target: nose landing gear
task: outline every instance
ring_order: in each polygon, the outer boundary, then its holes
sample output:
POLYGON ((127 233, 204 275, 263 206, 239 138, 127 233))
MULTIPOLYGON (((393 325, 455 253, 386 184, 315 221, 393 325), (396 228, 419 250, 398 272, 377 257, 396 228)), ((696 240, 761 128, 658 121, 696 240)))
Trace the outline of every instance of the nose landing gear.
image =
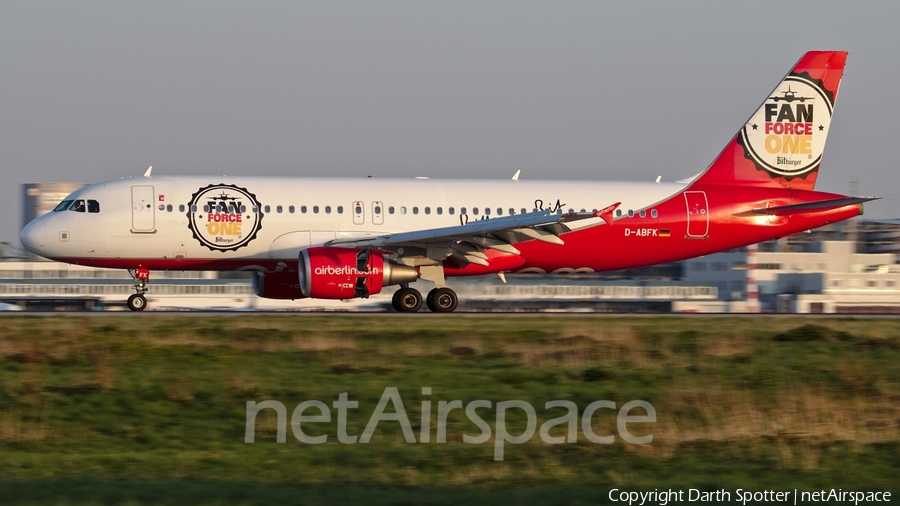
POLYGON ((127 306, 132 311, 143 311, 147 305, 147 301, 144 294, 148 291, 147 284, 149 280, 150 273, 149 269, 140 268, 138 269, 129 269, 129 273, 135 281, 134 286, 136 293, 130 296, 127 300, 127 306))

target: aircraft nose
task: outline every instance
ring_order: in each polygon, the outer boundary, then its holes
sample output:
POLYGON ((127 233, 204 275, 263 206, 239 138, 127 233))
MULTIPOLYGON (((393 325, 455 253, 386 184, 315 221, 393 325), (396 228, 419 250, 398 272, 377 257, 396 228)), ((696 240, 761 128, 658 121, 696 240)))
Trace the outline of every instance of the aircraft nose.
POLYGON ((20 235, 20 240, 24 247, 33 253, 40 255, 46 248, 47 228, 45 222, 41 219, 36 219, 28 224, 22 231, 20 235))

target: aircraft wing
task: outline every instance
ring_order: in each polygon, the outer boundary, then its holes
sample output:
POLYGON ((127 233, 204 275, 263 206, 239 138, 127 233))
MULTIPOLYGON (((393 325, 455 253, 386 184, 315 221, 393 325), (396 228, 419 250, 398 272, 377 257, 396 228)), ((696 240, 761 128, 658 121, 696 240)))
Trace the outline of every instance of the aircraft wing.
POLYGON ((469 263, 488 265, 487 257, 482 253, 487 248, 518 256, 519 252, 512 244, 532 240, 537 240, 553 244, 564 244, 560 234, 606 223, 612 225, 612 213, 620 203, 616 203, 601 210, 593 212, 558 214, 547 211, 539 211, 517 215, 473 221, 462 225, 360 238, 340 239, 328 242, 326 246, 356 248, 372 248, 395 252, 403 256, 420 256, 432 261, 440 261, 452 257, 462 265, 469 263))

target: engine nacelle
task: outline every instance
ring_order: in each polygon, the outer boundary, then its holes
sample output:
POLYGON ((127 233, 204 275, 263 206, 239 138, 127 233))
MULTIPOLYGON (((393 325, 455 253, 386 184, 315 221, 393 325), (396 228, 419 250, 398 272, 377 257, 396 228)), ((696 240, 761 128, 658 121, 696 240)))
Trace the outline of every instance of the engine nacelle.
POLYGON ((302 250, 299 262, 299 275, 300 289, 305 296, 326 299, 349 299, 359 297, 365 298, 380 292, 383 286, 414 282, 418 277, 417 269, 410 266, 395 264, 385 261, 383 254, 374 250, 329 247, 313 247, 302 250))
POLYGON ((275 299, 300 299, 305 297, 301 291, 297 273, 273 272, 275 273, 262 273, 253 271, 252 276, 252 283, 253 289, 256 295, 264 298, 275 299))

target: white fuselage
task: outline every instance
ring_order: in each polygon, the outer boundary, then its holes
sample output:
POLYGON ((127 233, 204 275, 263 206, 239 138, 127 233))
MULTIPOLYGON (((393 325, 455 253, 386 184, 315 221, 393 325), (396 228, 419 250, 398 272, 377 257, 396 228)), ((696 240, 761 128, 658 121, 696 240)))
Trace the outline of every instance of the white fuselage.
MULTIPOLYGON (((334 240, 453 226, 468 221, 518 214, 536 209, 592 211, 618 201, 623 215, 650 207, 685 189, 685 183, 661 183, 554 181, 474 180, 224 177, 180 177, 126 178, 90 185, 72 194, 67 200, 93 200, 99 203, 99 213, 65 211, 51 212, 30 225, 21 235, 27 247, 47 257, 72 260, 90 259, 84 263, 103 265, 102 259, 112 260, 111 267, 126 259, 191 260, 296 261, 300 249, 334 240), (203 244, 191 226, 191 214, 195 214, 197 228, 212 217, 200 206, 190 209, 195 193, 212 184, 234 185, 255 195, 260 209, 245 209, 239 240, 255 232, 255 236, 236 250, 223 251, 203 244), (251 230, 249 220, 259 222, 258 230, 251 230), (246 219, 254 211, 262 216, 246 219)), ((210 224, 207 232, 218 227, 210 224)))

